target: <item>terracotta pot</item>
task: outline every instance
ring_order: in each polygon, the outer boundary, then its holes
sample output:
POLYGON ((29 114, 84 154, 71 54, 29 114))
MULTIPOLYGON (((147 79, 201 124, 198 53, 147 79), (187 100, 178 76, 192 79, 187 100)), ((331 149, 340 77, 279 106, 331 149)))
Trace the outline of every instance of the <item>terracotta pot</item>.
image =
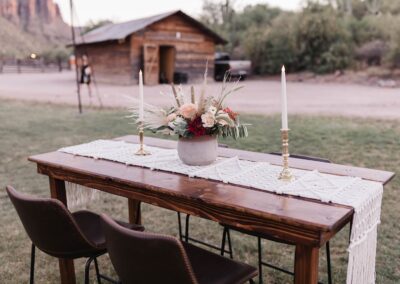
POLYGON ((178 155, 182 162, 188 165, 197 166, 201 166, 208 165, 214 162, 217 158, 217 154, 218 146, 217 137, 213 136, 205 135, 207 136, 202 136, 190 138, 179 138, 177 147, 178 155))

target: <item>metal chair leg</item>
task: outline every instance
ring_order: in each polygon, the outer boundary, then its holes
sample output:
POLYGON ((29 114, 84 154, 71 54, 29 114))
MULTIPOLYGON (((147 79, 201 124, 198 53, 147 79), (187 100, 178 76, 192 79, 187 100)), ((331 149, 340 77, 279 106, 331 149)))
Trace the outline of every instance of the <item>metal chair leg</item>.
POLYGON ((101 278, 99 270, 97 258, 95 256, 94 260, 96 275, 98 284, 101 284, 101 278))
POLYGON ((227 230, 228 230, 225 226, 223 229, 222 239, 221 246, 220 255, 223 256, 224 256, 225 250, 225 246, 226 240, 227 230))
POLYGON ((84 280, 85 284, 89 284, 89 272, 91 263, 94 259, 94 257, 91 257, 87 259, 85 266, 85 278, 84 280))
POLYGON ((258 241, 258 261, 259 277, 259 284, 261 284, 263 283, 262 266, 262 248, 261 237, 257 237, 258 241))
POLYGON ((228 245, 230 258, 233 259, 233 251, 231 241, 230 231, 231 230, 227 229, 228 245))
POLYGON ((185 242, 188 242, 189 240, 189 227, 190 215, 188 214, 186 215, 185 230, 185 242))
POLYGON ((332 277, 331 264, 330 247, 329 240, 326 244, 326 249, 327 265, 328 282, 328 284, 332 284, 332 277))
POLYGON ((180 241, 183 241, 182 227, 181 220, 181 216, 180 212, 177 212, 178 222, 179 237, 180 241))
POLYGON ((30 284, 34 284, 34 276, 35 260, 35 246, 32 242, 31 249, 31 258, 30 275, 30 284))

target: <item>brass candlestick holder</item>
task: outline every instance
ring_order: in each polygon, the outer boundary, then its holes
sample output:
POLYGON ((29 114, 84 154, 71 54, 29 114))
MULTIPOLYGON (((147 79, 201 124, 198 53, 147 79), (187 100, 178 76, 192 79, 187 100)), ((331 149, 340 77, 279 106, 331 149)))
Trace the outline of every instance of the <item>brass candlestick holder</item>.
POLYGON ((151 155, 151 153, 150 152, 145 150, 144 147, 144 130, 143 121, 141 121, 139 125, 139 131, 140 147, 138 151, 134 154, 137 155, 142 156, 151 155))
POLYGON ((283 169, 279 176, 279 179, 286 182, 294 181, 294 177, 291 172, 289 168, 289 162, 288 160, 290 155, 289 152, 289 129, 281 129, 282 145, 283 168, 283 169))

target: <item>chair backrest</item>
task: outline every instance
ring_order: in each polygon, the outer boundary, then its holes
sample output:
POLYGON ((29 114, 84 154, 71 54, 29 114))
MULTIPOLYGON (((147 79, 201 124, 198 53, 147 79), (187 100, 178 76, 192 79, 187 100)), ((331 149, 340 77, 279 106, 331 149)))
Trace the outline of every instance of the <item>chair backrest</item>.
POLYGON ((152 284, 165 283, 184 284, 197 283, 197 281, 186 253, 184 247, 177 239, 170 236, 152 234, 130 230, 119 225, 110 218, 103 214, 102 217, 102 224, 106 239, 106 245, 112 263, 122 283, 152 284))
POLYGON ((35 198, 25 194, 20 193, 10 186, 7 186, 6 190, 20 218, 25 229, 33 244, 41 250, 53 256, 58 257, 73 258, 77 255, 84 254, 89 251, 93 250, 93 245, 85 237, 69 211, 60 200, 45 198, 35 198))

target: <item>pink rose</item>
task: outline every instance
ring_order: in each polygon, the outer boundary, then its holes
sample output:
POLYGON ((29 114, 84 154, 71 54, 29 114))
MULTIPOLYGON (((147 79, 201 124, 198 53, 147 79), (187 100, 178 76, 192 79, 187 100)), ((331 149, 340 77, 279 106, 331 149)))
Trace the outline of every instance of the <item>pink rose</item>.
POLYGON ((183 105, 179 108, 179 112, 184 118, 192 120, 195 118, 198 109, 196 104, 188 103, 183 105))

